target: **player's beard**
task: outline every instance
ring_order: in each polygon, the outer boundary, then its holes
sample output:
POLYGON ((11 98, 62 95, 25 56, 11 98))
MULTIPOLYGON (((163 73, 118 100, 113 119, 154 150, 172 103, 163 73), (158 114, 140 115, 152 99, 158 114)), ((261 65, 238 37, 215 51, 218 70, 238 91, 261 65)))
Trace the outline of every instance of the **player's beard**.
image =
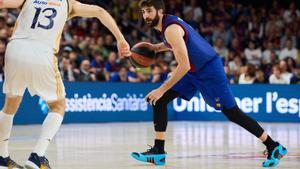
POLYGON ((148 26, 153 28, 154 27, 158 25, 160 17, 159 19, 158 11, 157 13, 156 11, 156 15, 154 19, 149 19, 148 17, 145 21, 145 22, 148 26))

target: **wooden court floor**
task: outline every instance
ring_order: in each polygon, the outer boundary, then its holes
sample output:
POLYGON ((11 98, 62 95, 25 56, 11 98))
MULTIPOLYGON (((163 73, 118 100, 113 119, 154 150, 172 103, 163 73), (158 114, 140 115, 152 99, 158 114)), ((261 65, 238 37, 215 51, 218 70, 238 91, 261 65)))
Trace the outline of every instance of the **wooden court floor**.
MULTIPOLYGON (((140 123, 111 123, 89 124, 75 124, 63 125, 61 129, 53 141, 47 153, 47 156, 53 169, 162 169, 255 169, 259 169, 264 158, 262 154, 264 147, 259 141, 247 132, 234 124, 226 122, 169 122, 166 146, 166 150, 168 154, 166 166, 160 167, 138 162, 131 158, 130 153, 133 151, 143 151, 148 149, 148 144, 153 145, 153 127, 151 122, 142 122, 140 123)), ((277 168, 300 169, 300 124, 294 123, 290 124, 278 123, 262 123, 263 127, 275 138, 288 148, 289 154, 285 157, 277 168)), ((12 137, 10 141, 10 151, 11 157, 23 165, 32 150, 39 134, 40 126, 32 125, 28 126, 16 126, 13 128, 12 137)))

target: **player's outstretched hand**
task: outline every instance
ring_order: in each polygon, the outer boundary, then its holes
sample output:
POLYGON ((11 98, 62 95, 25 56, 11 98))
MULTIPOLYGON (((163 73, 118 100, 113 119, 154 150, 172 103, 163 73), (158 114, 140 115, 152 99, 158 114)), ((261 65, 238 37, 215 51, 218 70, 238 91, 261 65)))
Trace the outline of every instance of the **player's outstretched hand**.
POLYGON ((122 58, 129 57, 131 54, 130 47, 126 40, 124 39, 120 40, 118 40, 117 43, 118 50, 119 52, 119 56, 122 58))

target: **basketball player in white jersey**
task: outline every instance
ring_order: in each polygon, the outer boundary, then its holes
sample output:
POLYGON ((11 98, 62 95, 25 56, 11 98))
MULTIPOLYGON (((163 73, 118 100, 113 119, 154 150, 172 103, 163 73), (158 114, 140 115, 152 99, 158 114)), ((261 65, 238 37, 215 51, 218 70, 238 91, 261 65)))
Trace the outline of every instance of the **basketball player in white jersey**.
POLYGON ((14 116, 17 111, 22 99, 25 89, 28 89, 31 95, 37 95, 46 100, 50 109, 49 113, 43 123, 40 137, 36 146, 25 165, 29 169, 50 169, 49 161, 45 158, 46 150, 50 142, 60 127, 62 122, 65 110, 65 91, 63 83, 58 70, 57 59, 54 55, 58 52, 61 34, 66 21, 71 18, 76 16, 87 17, 96 17, 111 31, 117 40, 118 49, 121 56, 125 56, 130 55, 130 48, 117 26, 114 20, 103 8, 92 5, 83 4, 74 0, 0 0, 0 8, 21 8, 15 27, 13 34, 7 46, 5 57, 5 79, 3 91, 6 95, 5 105, 0 113, 0 169, 17 169, 24 168, 10 159, 8 151, 8 142, 10 135, 14 116))

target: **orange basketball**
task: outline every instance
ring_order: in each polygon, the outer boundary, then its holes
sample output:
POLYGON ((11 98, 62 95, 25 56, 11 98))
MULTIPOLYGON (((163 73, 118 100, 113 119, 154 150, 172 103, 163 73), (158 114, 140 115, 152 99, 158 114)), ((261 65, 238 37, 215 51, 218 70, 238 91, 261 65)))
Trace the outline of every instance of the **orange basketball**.
POLYGON ((131 50, 132 54, 129 58, 132 64, 137 67, 148 67, 154 63, 156 54, 155 55, 155 51, 150 49, 151 44, 147 42, 140 42, 133 46, 131 50))

